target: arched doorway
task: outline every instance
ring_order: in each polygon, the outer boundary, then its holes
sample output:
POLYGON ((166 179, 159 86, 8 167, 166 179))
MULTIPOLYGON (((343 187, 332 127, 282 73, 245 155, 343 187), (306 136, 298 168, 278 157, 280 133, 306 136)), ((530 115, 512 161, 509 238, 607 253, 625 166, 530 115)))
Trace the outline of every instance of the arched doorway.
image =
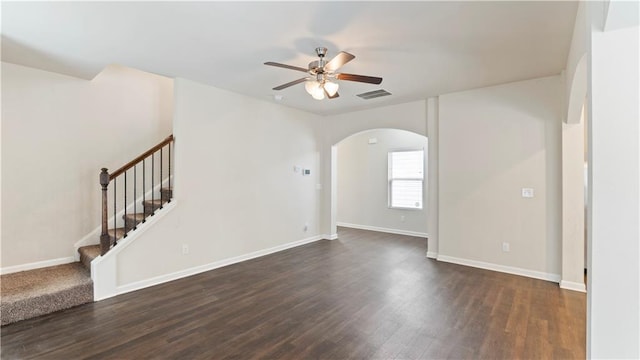
POLYGON ((319 154, 322 168, 322 178, 316 189, 322 192, 321 213, 320 217, 322 236, 326 239, 337 239, 336 215, 337 211, 337 194, 335 187, 337 171, 335 158, 337 149, 335 145, 352 135, 368 130, 379 129, 390 129, 405 130, 428 137, 428 152, 427 161, 429 169, 427 176, 428 190, 428 208, 427 221, 429 232, 429 251, 425 256, 436 259, 438 255, 438 158, 438 97, 432 97, 427 99, 401 104, 358 111, 337 115, 327 119, 323 124, 323 139, 319 154))
POLYGON ((426 136, 411 131, 387 128, 365 130, 349 135, 333 144, 331 154, 332 189, 331 224, 332 228, 339 226, 422 237, 427 237, 428 189, 428 140, 426 136))

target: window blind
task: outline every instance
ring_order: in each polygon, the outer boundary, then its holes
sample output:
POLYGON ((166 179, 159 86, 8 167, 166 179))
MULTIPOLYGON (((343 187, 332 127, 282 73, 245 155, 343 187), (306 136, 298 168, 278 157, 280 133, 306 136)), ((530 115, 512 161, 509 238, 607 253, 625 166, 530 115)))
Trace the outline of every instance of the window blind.
POLYGON ((394 151, 389 153, 389 206, 392 208, 399 208, 422 209, 423 205, 424 158, 424 150, 416 151, 394 151))

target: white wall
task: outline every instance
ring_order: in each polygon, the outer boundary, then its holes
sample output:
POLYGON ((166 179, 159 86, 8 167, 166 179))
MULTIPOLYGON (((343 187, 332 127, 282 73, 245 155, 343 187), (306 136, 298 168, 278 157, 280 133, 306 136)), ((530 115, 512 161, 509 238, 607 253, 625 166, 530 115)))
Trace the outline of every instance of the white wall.
POLYGON ((554 76, 439 96, 439 252, 438 259, 497 269, 557 281, 561 270, 560 258, 561 244, 561 147, 561 103, 562 83, 559 76, 554 76), (521 198, 521 188, 534 188, 535 198, 521 198), (502 252, 502 242, 510 243, 510 252, 502 252))
POLYGON ((428 210, 427 217, 428 239, 428 245, 427 258, 437 259, 439 248, 439 167, 439 99, 436 97, 427 98, 427 112, 428 152, 428 158, 427 163, 429 164, 428 179, 428 201, 427 206, 428 210))
POLYGON ((322 188, 323 206, 321 221, 322 225, 321 229, 326 236, 331 238, 336 236, 335 221, 331 220, 331 215, 337 212, 336 205, 337 201, 332 201, 332 196, 336 195, 335 188, 332 184, 331 157, 331 147, 351 135, 364 131, 381 128, 390 128, 410 131, 418 134, 427 135, 426 101, 422 100, 402 104, 375 108, 326 117, 322 118, 322 145, 321 152, 323 176, 319 184, 322 188))
POLYGON ((374 228, 381 230, 427 237, 427 172, 428 144, 425 136, 402 130, 388 129, 377 129, 356 134, 340 142, 337 147, 337 221, 338 225, 366 228, 374 228), (388 205, 388 152, 402 149, 424 149, 425 159, 425 178, 423 192, 423 210, 390 209, 388 205), (377 143, 369 144, 370 138, 375 138, 377 143))
POLYGON ((401 104, 375 108, 330 116, 323 118, 328 143, 334 145, 346 138, 354 134, 367 130, 382 128, 391 128, 409 131, 426 136, 427 132, 426 111, 426 101, 420 100, 401 104))
POLYGON ((19 266, 45 261, 69 261, 74 255, 74 243, 100 225, 100 189, 98 178, 101 167, 117 168, 166 137, 171 131, 173 104, 173 81, 167 78, 119 66, 109 66, 92 81, 84 80, 2 62, 2 229, 2 271, 11 271, 19 266))
MULTIPOLYGON (((165 280, 209 269, 228 260, 271 249, 281 249, 291 244, 319 239, 320 192, 314 187, 320 177, 319 166, 318 127, 321 122, 318 116, 221 90, 183 79, 175 80, 175 206, 164 217, 129 244, 123 251, 110 253, 113 269, 117 274, 114 285, 119 292, 150 285, 160 279, 165 280), (310 169, 312 174, 306 176, 294 171, 294 166, 310 169), (182 255, 182 244, 189 245, 189 254, 182 255)), ((106 273, 99 268, 98 273, 106 273)))
POLYGON ((640 133, 639 118, 640 81, 639 56, 640 33, 637 2, 617 2, 610 4, 618 10, 609 12, 609 18, 605 21, 611 26, 619 22, 627 23, 629 14, 635 17, 635 25, 612 31, 602 31, 605 22, 603 2, 589 2, 590 26, 589 32, 590 62, 589 66, 590 80, 589 138, 590 150, 589 168, 590 174, 590 203, 589 254, 587 339, 588 343, 588 357, 596 359, 640 359, 640 178, 640 133), (610 18, 617 13, 622 19, 610 18))

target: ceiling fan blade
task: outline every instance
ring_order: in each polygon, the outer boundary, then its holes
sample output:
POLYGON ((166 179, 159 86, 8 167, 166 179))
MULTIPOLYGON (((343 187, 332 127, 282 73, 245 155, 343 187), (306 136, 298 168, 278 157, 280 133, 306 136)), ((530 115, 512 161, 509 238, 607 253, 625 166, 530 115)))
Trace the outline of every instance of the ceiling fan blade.
POLYGON ((324 91, 327 98, 329 99, 333 99, 339 97, 339 93, 337 91, 332 97, 326 90, 326 88, 324 91))
POLYGON ((306 76, 305 78, 301 78, 284 84, 273 88, 273 90, 281 90, 289 87, 306 81, 307 80, 306 76))
POLYGON ((264 65, 266 65, 278 67, 305 72, 305 73, 308 72, 308 69, 300 67, 283 64, 274 62, 265 62, 264 65))
POLYGON ((355 56, 349 53, 345 52, 340 52, 324 66, 324 70, 327 72, 333 72, 335 71, 342 66, 355 58, 355 56))
POLYGON ((336 79, 341 80, 360 82, 374 84, 379 84, 381 83, 383 79, 379 77, 376 77, 359 75, 343 73, 338 73, 340 74, 336 74, 336 79))

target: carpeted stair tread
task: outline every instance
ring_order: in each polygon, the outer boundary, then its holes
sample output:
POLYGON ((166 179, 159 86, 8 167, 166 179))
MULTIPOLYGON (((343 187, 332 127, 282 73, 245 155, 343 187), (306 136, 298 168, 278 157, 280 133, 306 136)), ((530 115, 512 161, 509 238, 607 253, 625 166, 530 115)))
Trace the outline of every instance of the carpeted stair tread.
POLYGON ((158 207, 163 204, 167 202, 166 201, 161 199, 156 199, 152 200, 145 200, 143 203, 143 205, 153 205, 158 207))
POLYGON ((140 221, 145 218, 145 214, 143 213, 135 213, 131 214, 127 214, 125 217, 123 214, 123 218, 128 219, 136 220, 140 220, 140 221))
POLYGON ((161 195, 164 200, 170 199, 174 197, 172 195, 173 187, 163 187, 161 190, 161 195))
POLYGON ((88 270, 79 262, 3 275, 0 278, 0 310, 1 324, 3 325, 57 311, 93 301, 93 283, 88 270))
POLYGON ((108 233, 109 235, 112 239, 112 243, 113 245, 113 241, 115 235, 115 239, 120 239, 124 236, 125 232, 125 229, 123 228, 116 228, 115 230, 113 229, 108 229, 108 233))
POLYGON ((73 263, 2 275, 0 278, 2 279, 1 288, 2 302, 15 299, 21 299, 27 296, 42 294, 56 290, 72 287, 83 284, 91 283, 90 273, 78 262, 73 263))
POLYGON ((173 187, 163 187, 160 192, 161 192, 160 198, 152 199, 143 201, 144 213, 148 215, 153 214, 156 210, 161 208, 165 204, 169 202, 173 197, 173 187))
POLYGON ((146 213, 132 213, 134 214, 129 214, 123 215, 123 218, 125 222, 125 226, 127 230, 130 230, 135 228, 139 223, 143 222, 146 217, 146 213))
POLYGON ((80 261, 90 272, 91 266, 91 261, 97 257, 100 256, 101 252, 100 245, 91 245, 89 246, 84 246, 79 248, 78 251, 80 255, 80 261))
POLYGON ((143 202, 144 212, 147 216, 151 215, 152 214, 157 210, 161 208, 167 201, 163 199, 154 199, 152 200, 147 200, 143 202))

